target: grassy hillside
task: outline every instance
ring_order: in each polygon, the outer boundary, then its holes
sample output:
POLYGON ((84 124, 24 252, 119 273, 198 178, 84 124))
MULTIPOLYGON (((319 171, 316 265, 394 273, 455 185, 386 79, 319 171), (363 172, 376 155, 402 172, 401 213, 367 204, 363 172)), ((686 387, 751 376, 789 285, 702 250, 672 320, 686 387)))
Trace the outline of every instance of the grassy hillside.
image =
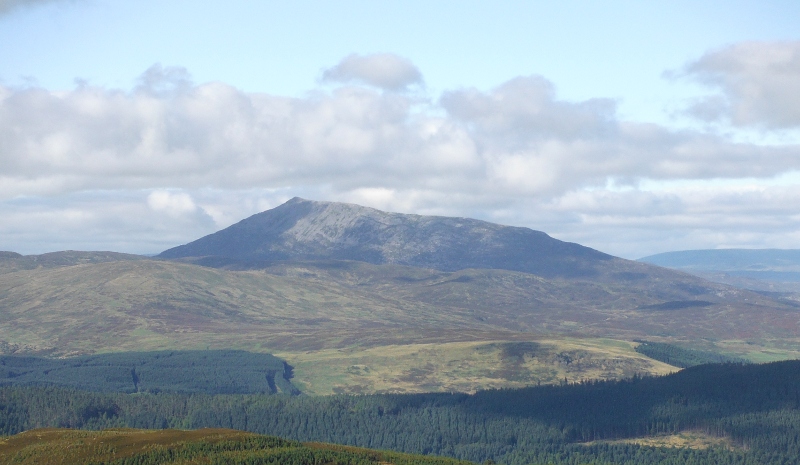
POLYGON ((65 354, 115 350, 133 350, 231 348, 268 349, 287 345, 306 347, 302 335, 315 330, 357 330, 364 327, 387 328, 403 324, 409 326, 416 320, 438 326, 448 324, 457 329, 464 317, 458 314, 442 315, 430 306, 389 300, 365 291, 344 287, 334 282, 320 283, 297 277, 280 277, 261 272, 231 272, 154 260, 137 260, 22 271, 0 275, 0 338, 12 344, 65 354))
POLYGON ((495 329, 516 330, 542 335, 553 334, 627 338, 638 334, 670 337, 724 339, 753 339, 765 337, 799 338, 800 311, 790 303, 776 301, 762 295, 712 283, 686 274, 618 259, 607 260, 605 269, 589 279, 546 278, 532 274, 501 270, 463 270, 451 273, 389 265, 379 266, 356 262, 277 263, 263 268, 266 273, 286 277, 296 277, 321 286, 333 282, 354 290, 367 290, 382 298, 434 307, 466 317, 465 323, 479 330, 478 323, 495 329))
POLYGON ((464 270, 452 273, 411 267, 336 261, 262 264, 254 269, 228 269, 136 257, 69 253, 58 259, 46 260, 47 266, 19 266, 20 257, 0 257, 0 262, 12 262, 0 276, 0 353, 61 356, 127 351, 234 349, 280 354, 299 369, 297 379, 311 392, 419 392, 425 390, 466 390, 571 380, 625 377, 635 373, 663 373, 670 368, 638 355, 629 343, 624 350, 607 346, 604 340, 670 342, 762 360, 788 359, 797 353, 800 314, 795 307, 760 295, 713 284, 663 269, 654 274, 643 263, 641 276, 611 269, 589 280, 552 278, 502 270, 464 270), (534 342, 546 349, 537 356, 524 355, 511 371, 495 344, 534 342), (591 350, 559 345, 554 341, 566 338, 596 346, 591 350))
POLYGON ((230 465, 248 465, 258 463, 271 463, 303 465, 317 465, 322 463, 364 465, 466 465, 470 462, 443 458, 414 455, 319 443, 303 443, 227 429, 202 429, 193 431, 117 429, 90 432, 65 429, 36 429, 0 440, 0 463, 12 463, 22 465, 70 465, 80 463, 89 463, 97 465, 159 465, 166 464, 185 465, 219 463, 230 465))
POLYGON ((291 361, 294 368, 295 381, 305 393, 319 395, 336 394, 448 392, 474 392, 481 389, 514 388, 542 384, 572 383, 590 379, 622 379, 644 374, 661 375, 676 371, 675 367, 649 358, 635 352, 633 343, 603 339, 585 339, 561 338, 532 341, 482 341, 393 345, 364 348, 332 349, 298 352, 280 352, 280 356, 291 361))

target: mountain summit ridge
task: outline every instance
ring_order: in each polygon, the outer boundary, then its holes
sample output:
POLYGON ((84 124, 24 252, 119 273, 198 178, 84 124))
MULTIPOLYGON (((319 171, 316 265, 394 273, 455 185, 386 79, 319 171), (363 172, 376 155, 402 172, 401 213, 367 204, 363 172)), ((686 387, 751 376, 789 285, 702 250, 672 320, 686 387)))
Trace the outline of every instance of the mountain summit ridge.
POLYGON ((608 260, 614 257, 584 246, 555 239, 543 232, 521 227, 505 226, 476 219, 391 213, 354 204, 306 200, 296 197, 278 207, 256 214, 222 230, 189 243, 163 251, 159 258, 178 258, 208 256, 218 256, 239 260, 313 260, 328 259, 361 261, 374 264, 394 264, 453 271, 470 268, 486 268, 528 272, 548 276, 577 276, 593 274, 596 262, 608 260))

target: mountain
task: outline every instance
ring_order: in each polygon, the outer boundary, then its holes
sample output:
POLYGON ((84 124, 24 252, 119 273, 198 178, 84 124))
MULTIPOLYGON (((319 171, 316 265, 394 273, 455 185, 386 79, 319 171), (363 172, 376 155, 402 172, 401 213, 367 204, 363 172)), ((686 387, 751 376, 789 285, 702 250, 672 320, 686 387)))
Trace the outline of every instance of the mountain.
POLYGON ((505 226, 472 219, 390 213, 347 203, 321 202, 294 198, 279 207, 254 215, 218 232, 189 243, 162 252, 158 257, 172 259, 185 257, 216 256, 245 261, 308 260, 353 260, 376 264, 395 264, 449 271, 456 271, 469 268, 501 269, 531 273, 543 276, 589 276, 597 273, 597 265, 614 257, 587 247, 557 240, 542 232, 526 228, 505 226))
MULTIPOLYGON (((227 228, 187 244, 162 252, 159 257, 212 267, 236 270, 269 268, 280 262, 330 262, 355 261, 377 265, 397 265, 449 272, 460 272, 466 270, 502 270, 525 273, 552 280, 556 288, 545 291, 536 284, 521 292, 530 300, 516 302, 517 308, 548 306, 551 310, 569 308, 667 310, 737 305, 738 299, 746 299, 751 308, 774 305, 755 295, 741 296, 735 291, 648 264, 621 259, 581 245, 557 240, 542 232, 525 228, 505 226, 472 219, 390 213, 347 203, 321 202, 294 198, 279 207, 254 215, 227 228)), ((464 305, 459 296, 447 303, 459 309, 464 305)), ((487 308, 495 307, 496 302, 485 300, 480 303, 487 308)), ((512 313, 512 319, 524 320, 523 312, 512 313)), ((591 312, 575 321, 592 321, 591 312)), ((618 316, 604 317, 605 321, 616 320, 618 316)))
POLYGON ((638 340, 671 343, 752 358, 779 359, 800 354, 800 311, 797 302, 714 283, 683 272, 614 257, 580 245, 559 241, 540 232, 468 219, 395 214, 354 205, 294 199, 279 207, 250 217, 226 229, 152 258, 106 252, 61 252, 36 256, 0 253, 0 353, 60 356, 139 350, 234 349, 273 353, 296 367, 303 392, 416 392, 428 390, 466 390, 585 379, 626 377, 636 373, 663 373, 671 368, 634 351, 638 340))

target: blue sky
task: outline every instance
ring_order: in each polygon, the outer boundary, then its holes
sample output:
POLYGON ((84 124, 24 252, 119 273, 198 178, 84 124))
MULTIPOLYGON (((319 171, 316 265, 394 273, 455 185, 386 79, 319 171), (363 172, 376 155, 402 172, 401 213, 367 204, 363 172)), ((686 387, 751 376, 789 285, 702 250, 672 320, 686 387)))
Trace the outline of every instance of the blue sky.
POLYGON ((11 9, 0 20, 0 42, 4 43, 0 78, 5 84, 20 85, 30 79, 49 90, 72 89, 76 79, 85 79, 92 84, 127 89, 141 73, 155 63, 187 68, 197 82, 223 81, 245 91, 298 97, 317 87, 320 70, 334 65, 346 55, 390 52, 408 58, 424 72, 426 84, 433 95, 448 89, 471 87, 487 90, 513 77, 539 73, 556 84, 560 98, 578 100, 599 97, 619 99, 624 115, 663 121, 672 98, 700 93, 697 84, 663 78, 664 71, 676 70, 711 50, 743 40, 796 40, 800 5, 792 1, 701 1, 647 2, 635 1, 487 2, 351 1, 343 2, 299 1, 295 2, 79 1, 36 1, 11 9))
POLYGON ((787 1, 565 2, 378 2, 0 1, 0 217, 0 249, 37 253, 63 249, 105 249, 150 254, 211 232, 296 195, 321 200, 348 201, 400 212, 468 216, 533 228, 628 258, 671 250, 726 247, 798 247, 800 220, 792 207, 799 199, 800 57, 800 3, 787 1))

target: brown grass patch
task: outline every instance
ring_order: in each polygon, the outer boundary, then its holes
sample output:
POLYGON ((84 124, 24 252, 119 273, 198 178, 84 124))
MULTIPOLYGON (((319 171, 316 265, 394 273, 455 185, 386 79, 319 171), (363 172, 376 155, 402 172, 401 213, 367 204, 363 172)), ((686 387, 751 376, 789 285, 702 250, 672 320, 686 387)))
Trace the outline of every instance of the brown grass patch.
POLYGON ((105 461, 123 458, 146 452, 158 447, 169 447, 189 442, 203 441, 212 443, 224 440, 238 440, 255 435, 251 433, 225 429, 173 430, 156 430, 112 429, 101 431, 85 431, 53 428, 32 430, 9 437, 0 442, 0 463, 51 465, 62 465, 84 463, 91 461, 105 461))
POLYGON ((583 443, 584 445, 605 444, 634 444, 642 446, 696 449, 721 448, 728 450, 742 450, 742 448, 734 444, 730 438, 714 436, 700 431, 684 431, 679 433, 670 435, 661 435, 605 441, 594 441, 587 443, 583 443))

